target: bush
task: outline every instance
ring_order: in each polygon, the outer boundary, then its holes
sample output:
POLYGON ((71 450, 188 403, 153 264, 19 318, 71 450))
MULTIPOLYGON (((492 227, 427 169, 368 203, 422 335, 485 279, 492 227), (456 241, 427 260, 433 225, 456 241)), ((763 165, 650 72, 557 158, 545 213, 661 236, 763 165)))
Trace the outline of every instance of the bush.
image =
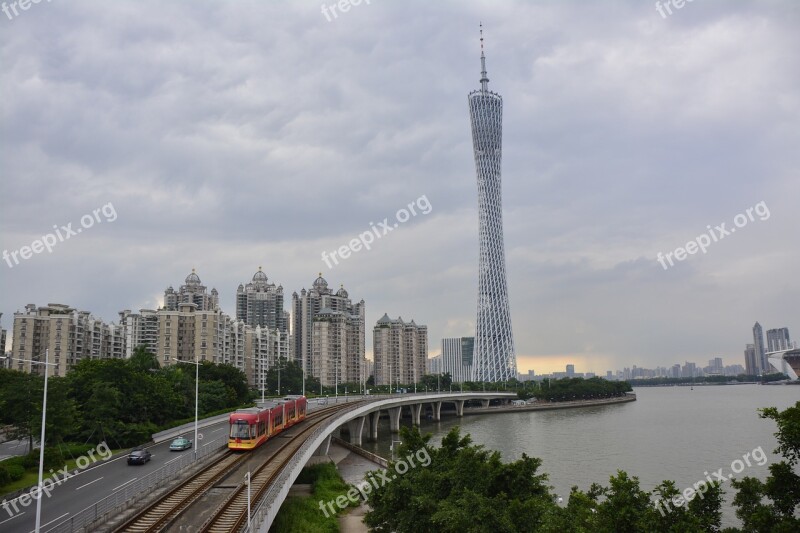
POLYGON ((3 486, 11 482, 11 476, 8 470, 4 465, 0 465, 0 486, 3 486))
POLYGON ((6 465, 5 468, 9 474, 11 482, 20 480, 25 474, 25 469, 20 465, 16 465, 12 464, 10 465, 6 465))
MULTIPOLYGON (((44 455, 44 469, 57 468, 63 466, 64 460, 62 453, 58 448, 45 448, 44 455)), ((31 470, 38 469, 40 450, 35 448, 33 451, 23 457, 22 466, 27 470, 31 470)))

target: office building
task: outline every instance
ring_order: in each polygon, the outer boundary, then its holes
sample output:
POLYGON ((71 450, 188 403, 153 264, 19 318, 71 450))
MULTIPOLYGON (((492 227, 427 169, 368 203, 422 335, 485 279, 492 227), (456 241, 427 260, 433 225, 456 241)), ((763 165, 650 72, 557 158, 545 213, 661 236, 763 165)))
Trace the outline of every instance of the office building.
POLYGON ((467 381, 471 381, 474 356, 474 337, 460 337, 458 338, 446 338, 442 339, 442 374, 449 373, 453 383, 461 383, 467 381))
POLYGON ((792 348, 788 328, 784 327, 785 328, 771 329, 766 332, 767 346, 767 352, 774 352, 782 350, 788 350, 792 348))
POLYGON ((771 373, 770 372, 771 365, 767 362, 766 349, 762 327, 757 321, 753 328, 754 348, 758 375, 771 373))
POLYGON ((747 344, 744 352, 745 364, 745 370, 747 375, 759 375, 759 370, 758 361, 756 356, 755 345, 753 344, 747 344))

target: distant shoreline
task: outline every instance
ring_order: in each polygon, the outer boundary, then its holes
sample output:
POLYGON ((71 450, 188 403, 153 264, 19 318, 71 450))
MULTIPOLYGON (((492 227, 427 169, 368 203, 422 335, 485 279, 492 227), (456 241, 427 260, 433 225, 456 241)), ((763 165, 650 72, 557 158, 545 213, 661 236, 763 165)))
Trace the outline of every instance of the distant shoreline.
POLYGON ((625 403, 636 401, 636 395, 633 393, 625 393, 627 394, 623 397, 557 402, 538 401, 531 404, 516 406, 500 406, 484 408, 480 407, 470 408, 464 407, 464 415, 474 415, 511 412, 538 411, 561 409, 576 408, 625 403))

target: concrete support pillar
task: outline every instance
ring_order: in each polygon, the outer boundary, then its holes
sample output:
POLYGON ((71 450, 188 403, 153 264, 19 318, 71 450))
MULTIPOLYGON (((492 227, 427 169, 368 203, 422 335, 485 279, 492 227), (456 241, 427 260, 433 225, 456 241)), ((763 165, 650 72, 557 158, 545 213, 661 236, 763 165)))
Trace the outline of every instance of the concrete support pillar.
POLYGON ((369 439, 372 441, 377 441, 378 437, 378 427, 380 415, 380 410, 367 414, 369 421, 369 439))
POLYGON ((421 421, 421 415, 422 403, 418 404, 413 404, 409 407, 411 408, 412 422, 413 425, 419 426, 421 421))
POLYGON ((314 453, 314 456, 328 456, 331 440, 332 435, 328 435, 325 439, 320 445, 314 453))
POLYGON ((362 443, 362 435, 364 424, 366 417, 360 417, 347 422, 350 436, 350 443, 354 445, 360 446, 362 443))
POLYGON ((431 402, 432 412, 432 419, 435 421, 440 421, 441 419, 441 408, 442 402, 433 402, 432 404, 431 402))
POLYGON ((481 402, 482 407, 485 409, 489 407, 490 400, 486 399, 487 400, 482 399, 481 402))
POLYGON ((455 400, 455 404, 457 416, 459 417, 463 417, 464 407, 465 400, 455 400))
POLYGON ((400 420, 402 407, 394 407, 388 409, 390 420, 390 431, 393 433, 399 433, 400 420))

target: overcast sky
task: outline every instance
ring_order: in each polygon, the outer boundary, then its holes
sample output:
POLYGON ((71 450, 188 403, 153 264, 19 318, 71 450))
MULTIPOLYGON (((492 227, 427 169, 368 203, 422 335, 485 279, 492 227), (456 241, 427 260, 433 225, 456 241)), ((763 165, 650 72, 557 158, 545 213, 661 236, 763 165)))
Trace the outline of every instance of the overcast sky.
POLYGON ((354 300, 366 300, 368 357, 372 353, 372 325, 385 313, 428 325, 431 356, 439 352, 441 337, 474 335, 477 295, 477 193, 467 101, 468 92, 479 87, 479 21, 483 22, 490 87, 504 96, 503 203, 510 304, 520 371, 548 372, 575 362, 578 371, 603 372, 633 365, 651 367, 722 357, 727 364, 744 364, 743 351, 757 319, 766 329, 786 326, 800 339, 800 219, 797 206, 800 195, 800 3, 793 0, 748 2, 697 0, 662 17, 650 1, 585 2, 372 0, 325 16, 318 1, 44 1, 1 17, 0 248, 12 253, 59 226, 81 227, 81 217, 110 203, 100 222, 28 259, 0 263, 2 326, 10 330, 14 312, 28 304, 65 303, 113 322, 120 310, 158 307, 167 286, 178 288, 192 268, 219 293, 223 310, 233 315, 236 288, 262 266, 271 280, 283 285, 289 310, 292 292, 309 287, 320 271, 332 287, 343 284, 354 300), (329 269, 320 256, 330 253, 424 195, 431 207, 329 269), (664 269, 657 259, 723 223, 737 231, 664 269), (762 207, 739 229, 733 219, 763 201, 762 207))

